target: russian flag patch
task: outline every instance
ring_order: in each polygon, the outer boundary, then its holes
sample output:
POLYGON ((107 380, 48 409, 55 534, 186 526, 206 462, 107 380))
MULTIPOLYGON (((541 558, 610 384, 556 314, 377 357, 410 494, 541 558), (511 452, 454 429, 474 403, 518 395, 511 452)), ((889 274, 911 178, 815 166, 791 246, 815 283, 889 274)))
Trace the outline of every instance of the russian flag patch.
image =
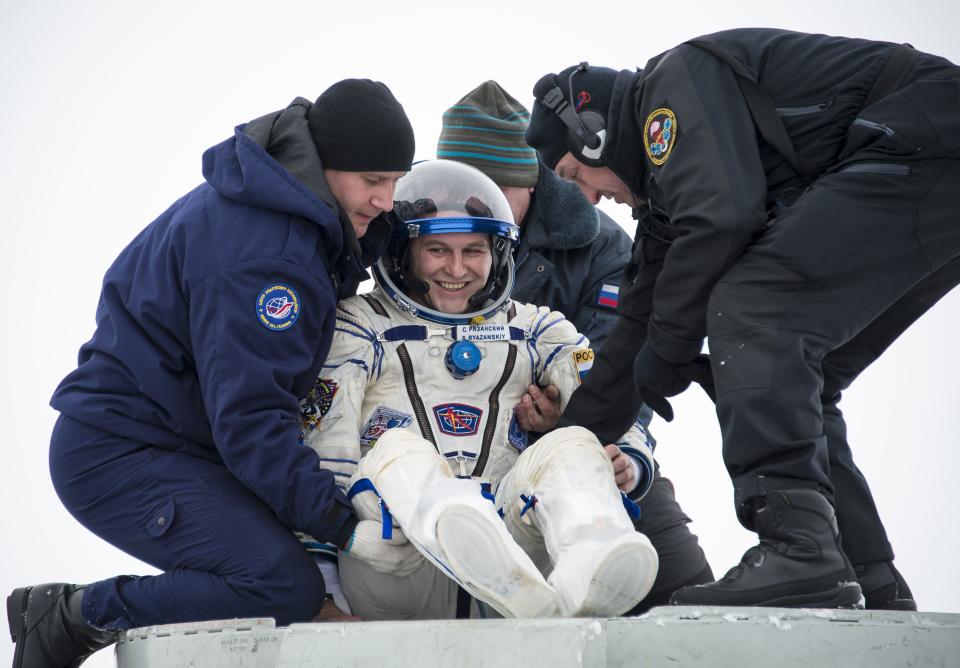
POLYGON ((595 355, 592 349, 587 348, 579 350, 573 351, 573 357, 575 366, 577 370, 580 382, 582 383, 592 367, 595 357, 595 355))
POLYGON ((599 292, 597 303, 600 305, 615 309, 618 305, 618 301, 619 287, 615 285, 603 284, 599 292))

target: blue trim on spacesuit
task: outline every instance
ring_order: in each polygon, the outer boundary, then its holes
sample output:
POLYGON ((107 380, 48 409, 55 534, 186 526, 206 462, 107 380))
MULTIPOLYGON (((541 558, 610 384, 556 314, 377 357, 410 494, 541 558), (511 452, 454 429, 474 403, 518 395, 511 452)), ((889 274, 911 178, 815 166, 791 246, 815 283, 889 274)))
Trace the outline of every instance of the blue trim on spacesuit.
POLYGON ((382 532, 381 536, 383 540, 388 540, 392 538, 392 516, 387 506, 379 492, 371 481, 367 478, 359 478, 353 485, 347 494, 347 498, 351 499, 359 493, 368 492, 373 492, 379 499, 379 505, 381 512, 382 532))

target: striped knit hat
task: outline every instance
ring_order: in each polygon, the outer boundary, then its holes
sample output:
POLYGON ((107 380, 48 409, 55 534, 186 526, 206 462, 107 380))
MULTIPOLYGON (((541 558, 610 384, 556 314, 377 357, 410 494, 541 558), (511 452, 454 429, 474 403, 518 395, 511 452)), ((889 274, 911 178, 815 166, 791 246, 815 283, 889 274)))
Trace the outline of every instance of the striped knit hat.
POLYGON ((487 81, 469 93, 444 113, 442 131, 438 142, 437 157, 467 163, 479 169, 500 186, 534 187, 538 177, 538 163, 536 152, 525 143, 524 133, 529 121, 529 111, 494 81, 487 81))

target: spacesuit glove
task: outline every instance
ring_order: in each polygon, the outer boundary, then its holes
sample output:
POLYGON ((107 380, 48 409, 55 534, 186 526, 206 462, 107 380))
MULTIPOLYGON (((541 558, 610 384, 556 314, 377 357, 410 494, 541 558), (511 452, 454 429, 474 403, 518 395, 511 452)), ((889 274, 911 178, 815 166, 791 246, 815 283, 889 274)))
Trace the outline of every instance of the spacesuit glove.
POLYGON ((681 373, 681 368, 690 362, 680 364, 669 361, 660 356, 647 342, 642 348, 635 359, 633 368, 635 384, 639 395, 644 402, 666 421, 673 421, 673 410, 666 397, 674 396, 684 391, 690 384, 691 380, 681 373))
POLYGON ((399 528, 393 527, 391 538, 382 538, 383 524, 374 520, 361 520, 357 525, 354 533, 343 552, 363 561, 379 572, 403 577, 412 573, 422 565, 424 558, 410 542, 399 528))

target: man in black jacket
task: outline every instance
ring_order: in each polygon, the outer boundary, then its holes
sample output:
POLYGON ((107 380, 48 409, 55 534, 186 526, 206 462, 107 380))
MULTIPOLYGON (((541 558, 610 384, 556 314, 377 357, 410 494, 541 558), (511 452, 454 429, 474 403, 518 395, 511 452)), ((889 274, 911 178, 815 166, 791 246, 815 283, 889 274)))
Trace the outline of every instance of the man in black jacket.
POLYGON ((641 399, 669 420, 673 413, 666 398, 685 390, 692 378, 716 395, 726 465, 734 484, 738 518, 761 539, 720 582, 679 591, 672 601, 684 604, 847 606, 859 604, 862 589, 868 608, 916 609, 908 588, 892 564, 893 553, 866 482, 853 462, 839 405, 840 393, 915 320, 960 281, 960 77, 953 63, 902 45, 766 29, 742 29, 692 40, 654 58, 638 73, 580 66, 541 78, 534 91, 537 100, 526 138, 546 163, 589 194, 610 197, 635 209, 640 236, 620 294, 620 317, 589 378, 572 400, 560 424, 584 424, 603 437, 633 419, 641 399), (712 375, 700 353, 704 336, 709 336, 712 375), (622 371, 626 359, 633 362, 633 375, 622 371))
MULTIPOLYGON (((577 187, 560 179, 551 169, 539 165, 535 151, 526 144, 523 137, 530 113, 495 81, 488 81, 475 88, 444 113, 442 131, 438 144, 437 157, 465 162, 481 170, 499 186, 508 200, 522 235, 516 253, 516 281, 512 292, 515 299, 561 311, 590 341, 593 350, 601 349, 616 319, 619 284, 630 255, 630 238, 613 220, 593 206, 599 198, 586 199, 577 187)), ((712 581, 712 573, 696 537, 686 526, 690 521, 677 503, 672 483, 657 471, 651 491, 644 497, 641 517, 634 522, 637 530, 649 537, 660 557, 660 569, 652 590, 633 613, 666 602, 677 587, 712 581)), ((525 429, 550 422, 539 417, 533 403, 544 408, 555 389, 531 387, 518 410, 518 420, 525 429)), ((643 407, 639 417, 645 428, 653 415, 649 408, 643 407)))

